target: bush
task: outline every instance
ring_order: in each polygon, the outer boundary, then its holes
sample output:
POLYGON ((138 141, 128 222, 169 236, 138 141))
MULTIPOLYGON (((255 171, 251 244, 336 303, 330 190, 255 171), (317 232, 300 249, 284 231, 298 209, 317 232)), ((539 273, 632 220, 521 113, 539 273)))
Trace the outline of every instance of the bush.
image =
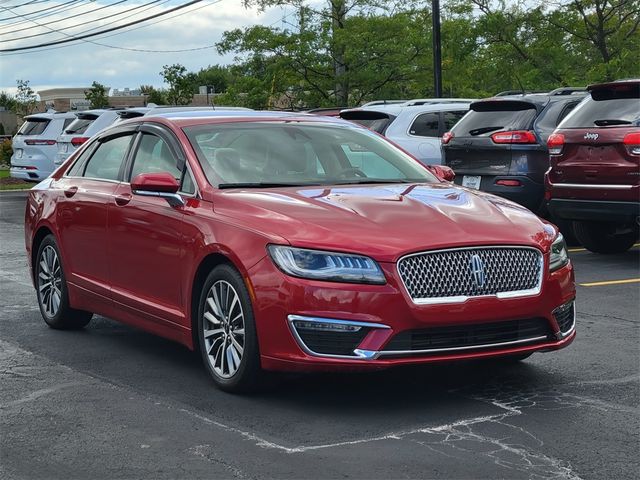
POLYGON ((0 165, 10 165, 10 159, 13 153, 11 140, 5 139, 0 145, 0 165))

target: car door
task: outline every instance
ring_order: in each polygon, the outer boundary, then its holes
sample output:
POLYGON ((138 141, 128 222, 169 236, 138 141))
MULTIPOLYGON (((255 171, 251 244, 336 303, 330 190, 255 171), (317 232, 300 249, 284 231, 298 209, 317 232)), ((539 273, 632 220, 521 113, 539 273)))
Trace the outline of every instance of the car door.
POLYGON ((121 180, 130 146, 136 129, 119 129, 119 130, 94 142, 78 159, 63 178, 57 181, 56 185, 62 192, 56 208, 57 215, 56 220, 60 234, 60 245, 65 263, 65 269, 68 282, 101 297, 109 298, 110 294, 108 275, 107 246, 107 223, 108 205, 121 180))
POLYGON ((143 125, 137 138, 124 181, 116 189, 109 204, 108 247, 107 256, 109 264, 113 299, 116 303, 147 323, 152 322, 156 328, 170 328, 172 323, 186 326, 188 318, 181 274, 185 252, 183 229, 184 207, 172 206, 163 198, 135 195, 129 182, 140 173, 168 172, 180 182, 185 168, 184 158, 177 141, 170 133, 157 126, 143 125))

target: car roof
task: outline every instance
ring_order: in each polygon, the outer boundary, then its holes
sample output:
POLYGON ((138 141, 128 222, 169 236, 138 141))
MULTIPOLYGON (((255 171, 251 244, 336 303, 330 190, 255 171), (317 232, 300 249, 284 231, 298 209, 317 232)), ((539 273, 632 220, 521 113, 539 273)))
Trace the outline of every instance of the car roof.
POLYGON ((437 112, 443 110, 466 110, 471 102, 468 102, 453 102, 413 105, 402 104, 394 105, 381 105, 365 107, 361 107, 344 110, 340 113, 349 113, 361 111, 374 112, 378 112, 386 114, 391 114, 397 116, 404 112, 418 113, 425 112, 437 112))
POLYGON ((126 122, 127 124, 135 123, 156 121, 160 123, 169 124, 173 124, 179 127, 183 127, 210 124, 236 123, 247 122, 274 121, 288 121, 322 123, 330 123, 349 126, 353 127, 357 125, 336 117, 308 114, 300 112, 264 111, 211 111, 209 112, 178 112, 159 114, 134 118, 126 122))
POLYGON ((75 112, 43 112, 41 113, 37 113, 29 115, 24 117, 24 120, 27 121, 31 119, 44 119, 51 120, 58 117, 65 118, 75 118, 75 112))

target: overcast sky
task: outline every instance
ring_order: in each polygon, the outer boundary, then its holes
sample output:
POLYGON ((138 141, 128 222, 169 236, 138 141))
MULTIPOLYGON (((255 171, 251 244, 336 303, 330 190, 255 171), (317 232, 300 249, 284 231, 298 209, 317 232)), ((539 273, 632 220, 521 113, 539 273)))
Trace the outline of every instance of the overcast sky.
MULTIPOLYGON (((191 72, 215 64, 232 63, 233 56, 220 57, 215 48, 199 49, 220 41, 223 31, 255 24, 278 25, 294 13, 292 9, 273 8, 261 13, 256 9, 244 9, 241 0, 206 0, 189 7, 137 25, 77 42, 40 49, 0 54, 0 89, 15 94, 16 79, 29 80, 34 91, 57 87, 88 87, 94 80, 112 88, 137 88, 142 84, 163 87, 160 72, 164 64, 183 63, 191 72), (175 52, 175 50, 201 49, 193 51, 175 52), (141 52, 124 49, 152 50, 141 52), (110 46, 96 45, 90 41, 110 46)), ((136 0, 120 2, 116 0, 38 0, 9 0, 0 2, 0 50, 47 43, 114 27, 184 4, 188 1, 158 0, 148 6, 143 6, 153 0, 136 0), (136 7, 141 7, 136 10, 124 12, 136 7)))

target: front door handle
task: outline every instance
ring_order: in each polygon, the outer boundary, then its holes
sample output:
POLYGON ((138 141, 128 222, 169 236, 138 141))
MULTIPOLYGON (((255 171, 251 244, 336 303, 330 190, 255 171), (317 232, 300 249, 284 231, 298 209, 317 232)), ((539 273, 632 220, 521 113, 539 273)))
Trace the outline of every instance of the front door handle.
POLYGON ((118 195, 115 197, 115 201, 117 205, 122 206, 127 205, 130 201, 132 197, 130 194, 120 194, 122 195, 118 195))
POLYGON ((76 186, 72 186, 64 190, 64 193, 67 198, 71 198, 72 197, 77 193, 78 189, 78 187, 76 186))

